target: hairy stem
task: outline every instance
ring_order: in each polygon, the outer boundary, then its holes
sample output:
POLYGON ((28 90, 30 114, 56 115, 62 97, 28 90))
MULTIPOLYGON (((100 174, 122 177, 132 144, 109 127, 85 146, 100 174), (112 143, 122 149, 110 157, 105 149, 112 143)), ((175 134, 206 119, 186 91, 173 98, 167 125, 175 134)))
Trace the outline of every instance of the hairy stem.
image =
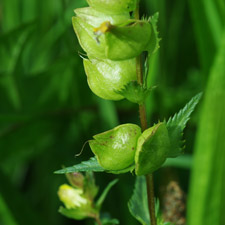
MULTIPOLYGON (((155 209, 154 190, 154 185, 153 174, 149 174, 145 176, 146 178, 146 183, 148 202, 149 213, 151 222, 151 225, 157 225, 157 223, 155 213, 155 209)), ((142 131, 146 130, 147 128, 147 124, 146 109, 144 104, 140 104, 139 107, 139 113, 142 131)), ((142 68, 141 55, 136 58, 136 67, 137 79, 138 83, 143 84, 143 77, 142 68)), ((138 1, 135 13, 135 19, 139 19, 139 3, 138 1)))

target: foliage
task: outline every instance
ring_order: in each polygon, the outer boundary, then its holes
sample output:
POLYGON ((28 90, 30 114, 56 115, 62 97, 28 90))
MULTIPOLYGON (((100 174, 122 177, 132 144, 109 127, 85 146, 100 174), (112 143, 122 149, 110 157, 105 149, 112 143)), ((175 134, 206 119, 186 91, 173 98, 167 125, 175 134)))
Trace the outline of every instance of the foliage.
MULTIPOLYGON (((0 224, 9 225, 52 224, 56 225, 71 224, 70 220, 63 218, 57 211, 60 203, 56 198, 57 187, 65 181, 64 176, 55 176, 51 172, 61 167, 62 163, 66 165, 75 165, 78 160, 73 158, 75 154, 79 153, 84 142, 92 137, 95 133, 111 129, 121 123, 133 122, 138 123, 137 108, 134 104, 124 101, 114 103, 98 99, 89 90, 83 70, 82 60, 76 53, 82 51, 75 39, 71 24, 73 9, 88 6, 84 0, 75 1, 67 0, 56 1, 52 0, 1 0, 0 5, 0 136, 0 172, 1 176, 0 189, 0 224)), ((159 11, 159 21, 158 28, 161 39, 159 52, 151 56, 149 62, 148 87, 158 86, 146 100, 149 124, 167 118, 182 107, 194 94, 205 90, 205 85, 208 79, 209 72, 220 44, 224 28, 225 14, 225 4, 223 0, 175 1, 141 0, 141 9, 144 15, 151 15, 159 11)), ((186 154, 175 159, 168 159, 165 164, 173 167, 172 172, 165 169, 158 171, 159 179, 156 184, 156 188, 162 185, 161 177, 169 177, 168 173, 177 177, 186 192, 188 186, 189 170, 192 164, 192 151, 195 139, 195 133, 200 113, 196 111, 185 131, 186 147, 186 154)), ((122 202, 126 202, 131 195, 134 179, 130 174, 123 174, 117 187, 112 190, 114 198, 110 195, 104 204, 105 211, 109 209, 116 218, 121 218, 121 224, 138 224, 130 215, 125 204, 118 204, 118 199, 122 202)), ((96 177, 100 187, 106 186, 108 182, 114 179, 114 175, 98 173, 96 177)), ((88 149, 80 156, 79 160, 86 160, 92 156, 88 149)), ((204 192, 204 204, 208 205, 211 200, 204 192)), ((75 224, 93 224, 89 221, 79 221, 75 224)), ((202 163, 200 155, 195 161, 195 165, 202 163)), ((214 158, 210 158, 212 165, 219 165, 219 160, 214 163, 214 158)), ((212 137, 216 133, 212 131, 204 133, 212 137)), ((206 114, 209 109, 204 108, 200 111, 206 114)), ((216 194, 212 196, 218 198, 216 194)), ((215 211, 220 212, 220 208, 215 211)))
POLYGON ((168 157, 175 157, 179 156, 182 152, 182 141, 181 141, 183 133, 184 128, 185 128, 187 123, 190 118, 191 113, 192 113, 199 101, 202 95, 201 93, 191 99, 190 102, 186 103, 188 104, 176 114, 172 117, 171 116, 167 122, 167 125, 168 133, 170 137, 171 147, 170 145, 170 150, 168 154, 168 157))
POLYGON ((209 225, 210 224, 225 224, 225 216, 223 210, 225 205, 224 201, 225 175, 225 144, 224 140, 225 126, 225 106, 224 102, 225 96, 225 75, 224 71, 225 59, 225 32, 221 40, 221 47, 216 58, 213 66, 210 75, 204 99, 200 122, 196 142, 191 186, 190 198, 188 214, 188 224, 192 225, 199 224, 209 225))

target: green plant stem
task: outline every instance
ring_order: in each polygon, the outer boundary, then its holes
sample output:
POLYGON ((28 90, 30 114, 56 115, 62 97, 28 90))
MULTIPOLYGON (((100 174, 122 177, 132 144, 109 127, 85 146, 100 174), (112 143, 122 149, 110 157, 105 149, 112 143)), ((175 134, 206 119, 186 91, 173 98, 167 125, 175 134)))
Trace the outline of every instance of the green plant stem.
POLYGON ((153 174, 148 174, 145 176, 146 180, 147 191, 148 199, 148 205, 150 214, 151 224, 152 225, 157 225, 157 222, 155 214, 155 207, 154 190, 154 185, 153 174))
MULTIPOLYGON (((153 174, 148 174, 145 176, 146 180, 146 186, 147 190, 148 204, 149 212, 151 223, 151 225, 157 225, 157 223, 155 213, 155 208, 154 191, 154 185, 153 174)), ((142 131, 146 130, 147 128, 147 121, 145 105, 144 104, 140 104, 142 105, 139 105, 139 113, 141 124, 142 131)))
MULTIPOLYGON (((151 225, 157 225, 157 223, 155 213, 155 209, 154 190, 154 185, 153 174, 149 174, 145 176, 146 180, 146 184, 148 201, 149 215, 150 215, 151 225)), ((147 128, 147 122, 146 109, 144 104, 140 104, 139 107, 139 113, 142 131, 146 130, 147 128)), ((143 77, 142 68, 141 55, 136 57, 136 69, 137 79, 138 83, 143 84, 143 77)), ((139 3, 138 1, 137 5, 134 16, 135 16, 135 19, 139 19, 140 15, 139 14, 139 3)))
POLYGON ((100 219, 99 215, 95 217, 95 219, 98 225, 102 225, 102 223, 100 219))

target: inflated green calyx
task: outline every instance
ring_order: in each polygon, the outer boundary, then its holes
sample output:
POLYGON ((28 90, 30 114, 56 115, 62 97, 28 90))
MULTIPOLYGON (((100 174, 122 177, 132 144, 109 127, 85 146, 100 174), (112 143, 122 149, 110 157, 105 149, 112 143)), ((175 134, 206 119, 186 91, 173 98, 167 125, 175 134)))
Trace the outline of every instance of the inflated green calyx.
POLYGON ((137 148, 135 156, 135 171, 136 175, 145 175, 151 173, 161 167, 162 163, 163 164, 167 157, 168 149, 169 151, 170 142, 167 129, 165 123, 159 123, 144 131, 138 140, 137 148))
POLYGON ((87 0, 88 4, 92 7, 99 11, 100 11, 111 14, 117 14, 126 12, 130 12, 135 10, 137 4, 137 0, 87 0))
POLYGON ((95 27, 86 22, 87 21, 79 17, 73 17, 72 21, 74 29, 76 33, 80 44, 83 49, 92 57, 103 59, 108 59, 116 61, 130 59, 140 55, 143 51, 148 50, 148 46, 152 32, 152 28, 148 21, 136 20, 128 20, 124 23, 120 25, 113 25, 108 21, 103 22, 99 27, 95 27))
POLYGON ((93 136, 94 140, 89 141, 89 146, 90 144, 91 149, 96 156, 99 163, 105 170, 113 171, 125 169, 130 166, 134 163, 134 159, 137 143, 138 138, 141 134, 141 129, 139 126, 132 124, 125 124, 116 127, 113 129, 100 134, 93 136))
POLYGON ((126 60, 122 61, 115 62, 110 60, 84 59, 84 65, 87 78, 90 89, 98 96, 104 99, 111 100, 119 100, 125 98, 116 92, 116 90, 119 90, 125 85, 131 81, 136 80, 136 74, 135 59, 126 60))
POLYGON ((110 30, 109 31, 105 33, 106 53, 107 58, 111 59, 112 60, 122 60, 135 57, 139 55, 144 51, 147 50, 148 44, 149 43, 152 31, 152 28, 148 21, 136 20, 128 20, 125 24, 118 26, 112 26, 110 30))
POLYGON ((130 18, 130 16, 128 12, 126 13, 111 15, 100 12, 91 7, 85 7, 83 8, 79 8, 74 10, 74 11, 77 16, 78 17, 82 19, 87 23, 94 27, 99 27, 103 22, 108 21, 113 25, 120 24, 124 22, 130 18))
POLYGON ((84 51, 88 53, 89 55, 93 57, 102 59, 106 59, 105 50, 105 39, 103 35, 99 36, 97 42, 96 36, 94 33, 94 27, 89 24, 79 17, 73 17, 72 20, 74 30, 78 38, 78 40, 80 44, 84 51))

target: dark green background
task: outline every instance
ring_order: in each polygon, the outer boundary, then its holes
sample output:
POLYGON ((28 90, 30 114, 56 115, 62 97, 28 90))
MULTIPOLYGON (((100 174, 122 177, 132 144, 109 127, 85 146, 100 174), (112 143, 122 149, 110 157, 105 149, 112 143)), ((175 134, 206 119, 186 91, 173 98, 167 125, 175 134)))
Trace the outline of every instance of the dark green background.
MULTIPOLYGON (((53 171, 60 169, 62 165, 69 166, 89 158, 92 154, 88 146, 85 146, 83 154, 79 158, 75 158, 75 154, 79 153, 84 143, 97 133, 110 129, 119 124, 128 122, 139 123, 137 106, 124 100, 119 102, 113 102, 102 100, 95 96, 88 87, 81 59, 77 54, 81 49, 71 26, 71 18, 74 14, 73 9, 88 5, 83 0, 0 0, 0 225, 34 225, 93 224, 92 221, 73 221, 63 217, 57 211, 61 204, 56 194, 59 185, 66 182, 64 175, 54 175, 53 171)), ((192 96, 205 89, 212 64, 219 45, 225 21, 225 4, 223 0, 141 0, 141 7, 142 14, 151 15, 156 12, 160 14, 159 27, 161 42, 160 51, 152 57, 150 67, 149 84, 158 86, 147 101, 148 118, 149 124, 168 117, 178 111, 192 96)), ((100 173, 95 176, 101 191, 115 177, 119 177, 120 181, 110 193, 103 207, 103 211, 110 211, 113 217, 120 219, 122 225, 137 224, 127 210, 127 202, 131 195, 135 177, 130 174, 116 176, 109 174, 100 173)), ((156 173, 156 185, 158 190, 167 180, 164 175, 168 174, 180 182, 182 188, 188 192, 189 178, 189 169, 176 168, 178 169, 162 169, 156 173)), ((186 139, 186 154, 192 154, 197 124, 199 117, 199 110, 197 110, 189 123, 184 135, 186 139)))

